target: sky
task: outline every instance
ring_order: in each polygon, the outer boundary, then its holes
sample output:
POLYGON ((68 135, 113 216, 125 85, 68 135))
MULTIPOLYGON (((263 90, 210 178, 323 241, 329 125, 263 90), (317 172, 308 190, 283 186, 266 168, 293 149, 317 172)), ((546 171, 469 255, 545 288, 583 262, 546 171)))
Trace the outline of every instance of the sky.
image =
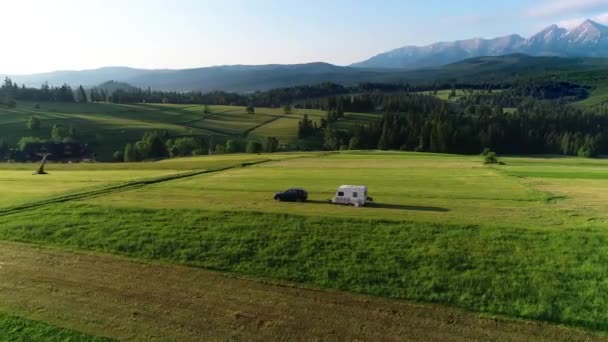
POLYGON ((477 0, 186 0, 1 0, 0 41, 2 45, 0 56, 0 74, 24 74, 62 70, 79 70, 110 66, 126 66, 139 68, 174 69, 237 64, 290 64, 322 61, 338 65, 347 65, 404 45, 423 45, 436 42, 478 37, 487 38, 515 33, 528 36, 553 23, 573 27, 588 17, 608 25, 608 0, 521 0, 499 1, 477 0))

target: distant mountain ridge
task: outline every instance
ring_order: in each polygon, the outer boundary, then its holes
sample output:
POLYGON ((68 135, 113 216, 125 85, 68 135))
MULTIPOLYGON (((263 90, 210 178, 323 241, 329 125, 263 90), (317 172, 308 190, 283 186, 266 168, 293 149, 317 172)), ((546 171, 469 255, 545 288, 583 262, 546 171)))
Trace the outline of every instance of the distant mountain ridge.
MULTIPOLYGON (((56 86, 67 83, 75 87, 82 85, 89 88, 96 88, 111 92, 119 89, 128 90, 132 87, 171 91, 199 91, 203 92, 222 91, 244 93, 296 86, 315 85, 326 82, 336 83, 346 86, 351 86, 360 83, 372 83, 409 84, 413 86, 453 85, 457 83, 476 84, 485 83, 502 84, 521 79, 555 77, 562 79, 564 75, 574 72, 592 73, 592 79, 605 79, 608 71, 608 58, 596 58, 584 57, 568 58, 553 56, 531 56, 524 54, 509 54, 500 56, 485 56, 462 60, 439 67, 412 70, 404 69, 378 69, 343 67, 322 63, 298 64, 294 65, 226 66, 179 70, 149 70, 115 67, 78 71, 66 71, 24 76, 11 76, 14 81, 27 86, 38 87, 45 82, 56 86)), ((584 79, 581 84, 587 84, 591 79, 584 79)))
POLYGON ((587 20, 580 25, 570 30, 554 25, 548 27, 527 39, 515 34, 491 39, 476 38, 451 42, 443 42, 425 46, 407 46, 380 54, 362 62, 356 63, 350 66, 365 68, 387 68, 414 69, 444 65, 471 58, 486 56, 498 56, 519 53, 535 56, 584 57, 608 57, 608 27, 591 20, 587 20))
POLYGON ((32 87, 38 87, 45 82, 53 86, 58 86, 65 83, 74 86, 82 85, 86 87, 94 87, 110 80, 120 83, 125 83, 137 87, 173 91, 201 91, 205 92, 218 90, 236 92, 246 92, 261 91, 276 88, 330 82, 352 84, 375 79, 386 73, 386 70, 380 71, 338 66, 320 62, 316 63, 285 65, 237 65, 175 70, 163 69, 158 70, 138 69, 123 67, 109 67, 90 70, 74 71, 59 71, 47 73, 28 75, 7 75, 15 82, 32 87))

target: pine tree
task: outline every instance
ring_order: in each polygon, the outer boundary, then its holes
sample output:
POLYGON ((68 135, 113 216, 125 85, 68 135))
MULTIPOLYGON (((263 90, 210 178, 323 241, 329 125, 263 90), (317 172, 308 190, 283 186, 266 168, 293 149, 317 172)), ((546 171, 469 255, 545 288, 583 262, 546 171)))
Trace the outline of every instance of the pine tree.
POLYGON ((81 84, 78 89, 78 94, 77 98, 78 102, 85 103, 89 102, 88 101, 87 95, 85 90, 81 84))
POLYGON ((0 139, 0 160, 4 159, 7 153, 9 148, 8 149, 8 144, 2 139, 0 139))
POLYGON ((67 136, 73 139, 76 139, 77 137, 76 130, 74 126, 72 125, 71 124, 68 130, 68 134, 67 136))

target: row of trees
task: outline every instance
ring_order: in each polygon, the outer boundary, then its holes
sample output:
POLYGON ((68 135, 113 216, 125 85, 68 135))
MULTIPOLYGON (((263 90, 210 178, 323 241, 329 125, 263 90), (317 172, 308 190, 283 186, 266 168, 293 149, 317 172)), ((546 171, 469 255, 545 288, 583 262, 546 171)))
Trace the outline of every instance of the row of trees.
MULTIPOLYGON (((56 141, 60 141, 66 138, 77 139, 76 133, 76 129, 71 125, 67 127, 58 124, 54 124, 51 129, 50 136, 51 140, 56 141)), ((37 116, 30 116, 26 123, 26 128, 31 131, 39 135, 42 128, 41 121, 37 116)))
POLYGON ((274 137, 267 137, 265 144, 255 141, 247 141, 229 140, 222 144, 215 144, 213 137, 206 138, 202 137, 184 137, 170 138, 166 131, 149 131, 144 134, 141 140, 134 143, 127 143, 123 151, 116 151, 113 156, 114 161, 121 162, 119 161, 131 162, 147 160, 156 160, 166 158, 172 158, 196 155, 217 154, 246 152, 247 153, 277 152, 280 148, 278 139, 274 137))
POLYGON ((24 85, 20 86, 9 78, 5 78, 4 82, 0 88, 0 94, 1 104, 12 107, 16 104, 15 100, 32 101, 46 101, 69 102, 87 102, 89 99, 87 93, 83 87, 81 86, 75 89, 66 84, 59 87, 52 87, 47 84, 43 84, 40 88, 29 88, 24 85))
POLYGON ((87 102, 142 103, 140 102, 156 103, 228 105, 279 107, 288 104, 301 108, 329 110, 330 108, 352 111, 368 112, 374 110, 378 104, 378 98, 381 94, 435 92, 440 89, 465 89, 473 91, 498 89, 506 90, 509 96, 526 97, 541 99, 558 99, 579 100, 588 96, 588 88, 568 82, 537 80, 519 80, 508 83, 437 83, 412 85, 407 83, 396 84, 364 83, 348 87, 332 83, 322 83, 317 85, 288 87, 256 92, 246 95, 218 91, 209 93, 162 91, 140 88, 117 82, 109 82, 105 85, 86 90, 81 85, 75 89, 66 84, 59 87, 52 87, 44 83, 39 89, 22 87, 7 77, 0 89, 0 104, 14 104, 14 100, 40 101, 87 102), (343 95, 369 94, 369 97, 353 96, 344 97, 343 95))

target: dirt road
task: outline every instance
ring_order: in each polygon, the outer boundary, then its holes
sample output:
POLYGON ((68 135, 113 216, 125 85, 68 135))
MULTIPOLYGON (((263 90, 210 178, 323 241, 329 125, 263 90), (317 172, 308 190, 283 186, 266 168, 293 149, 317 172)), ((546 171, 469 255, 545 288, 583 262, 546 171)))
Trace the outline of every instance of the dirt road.
POLYGON ((129 340, 197 341, 220 340, 368 340, 372 341, 421 340, 461 341, 466 340, 513 340, 517 341, 542 340, 553 341, 598 340, 598 336, 586 332, 540 323, 488 318, 460 310, 436 305, 423 305, 340 292, 298 288, 264 283, 194 268, 133 262, 112 256, 66 252, 22 244, 0 243, 0 310, 97 335, 129 340))

